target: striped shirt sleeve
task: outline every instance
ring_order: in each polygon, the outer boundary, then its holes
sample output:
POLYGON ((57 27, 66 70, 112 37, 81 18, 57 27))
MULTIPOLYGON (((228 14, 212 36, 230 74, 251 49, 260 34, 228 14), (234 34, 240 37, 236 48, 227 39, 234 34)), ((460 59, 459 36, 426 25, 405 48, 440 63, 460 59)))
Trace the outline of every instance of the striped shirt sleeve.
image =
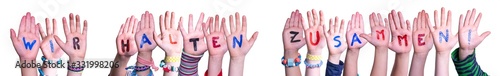
POLYGON ((488 76, 488 74, 482 70, 480 66, 478 64, 475 57, 475 49, 473 54, 469 55, 463 60, 459 60, 459 56, 458 52, 459 50, 458 48, 454 50, 451 55, 452 59, 453 63, 454 61, 455 68, 459 76, 488 76))

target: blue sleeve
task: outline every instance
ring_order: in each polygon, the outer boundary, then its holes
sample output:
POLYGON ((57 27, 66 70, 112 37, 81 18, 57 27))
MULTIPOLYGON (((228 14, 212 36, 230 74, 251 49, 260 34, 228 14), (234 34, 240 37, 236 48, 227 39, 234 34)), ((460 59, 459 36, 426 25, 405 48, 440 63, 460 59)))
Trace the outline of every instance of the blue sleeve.
POLYGON ((344 63, 341 61, 339 61, 339 64, 333 64, 332 62, 328 61, 325 73, 326 73, 325 76, 341 76, 342 72, 344 68, 344 63))

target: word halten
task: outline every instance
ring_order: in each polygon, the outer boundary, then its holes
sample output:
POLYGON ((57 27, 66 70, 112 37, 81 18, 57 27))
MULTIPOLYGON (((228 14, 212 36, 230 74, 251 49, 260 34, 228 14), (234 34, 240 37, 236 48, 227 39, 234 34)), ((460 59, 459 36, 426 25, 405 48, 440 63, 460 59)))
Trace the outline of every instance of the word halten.
POLYGON ((360 44, 362 44, 361 40, 360 40, 358 35, 356 34, 358 33, 354 33, 354 34, 351 41, 352 41, 350 44, 350 46, 353 46, 354 44, 354 42, 356 42, 360 44))
POLYGON ((398 42, 401 47, 402 44, 402 40, 404 40, 405 44, 405 46, 408 46, 408 37, 405 33, 405 35, 401 35, 397 36, 398 38, 398 42))
POLYGON ((122 50, 124 52, 129 52, 130 48, 129 50, 129 40, 126 40, 126 44, 124 40, 121 40, 122 50))
POLYGON ((212 37, 212 44, 214 48, 222 47, 221 46, 220 44, 216 44, 218 43, 217 39, 218 41, 219 37, 212 37))
POLYGON ((34 40, 31 42, 26 41, 25 37, 23 37, 23 41, 25 48, 25 49, 29 49, 31 51, 34 45, 34 44, 38 41, 34 40))
POLYGON ((242 34, 240 34, 240 39, 239 42, 237 38, 235 37, 237 36, 233 36, 233 48, 237 47, 236 46, 237 43, 238 45, 241 49, 242 43, 242 39, 243 41, 242 37, 243 39, 242 34))
POLYGON ((140 45, 140 48, 142 48, 145 43, 146 45, 146 43, 150 45, 152 44, 150 40, 149 39, 146 34, 143 34, 140 45))
POLYGON ((23 62, 19 61, 16 62, 15 68, 67 68, 63 65, 65 65, 65 63, 59 63, 61 64, 54 63, 50 63, 50 64, 47 62, 41 63, 37 63, 33 60, 29 61, 24 60, 23 62))
POLYGON ((425 45, 425 41, 423 41, 423 36, 424 38, 425 34, 418 34, 417 38, 418 36, 417 42, 418 40, 418 46, 422 46, 425 45))
POLYGON ((313 34, 311 31, 309 34, 309 39, 311 44, 314 45, 314 46, 319 44, 320 40, 320 36, 319 31, 316 31, 316 40, 314 43, 313 41, 312 37, 313 39, 313 34))
POLYGON ((199 38, 191 38, 190 37, 189 42, 193 42, 193 45, 194 51, 197 51, 197 41, 199 41, 199 38))
POLYGON ((292 36, 291 37, 291 42, 293 43, 302 41, 300 40, 295 40, 295 37, 300 33, 295 31, 291 31, 289 33, 294 35, 292 36))
POLYGON ((340 36, 338 35, 336 36, 332 39, 338 43, 339 44, 335 45, 333 46, 337 48, 340 47, 342 45, 340 39, 339 41, 340 36))

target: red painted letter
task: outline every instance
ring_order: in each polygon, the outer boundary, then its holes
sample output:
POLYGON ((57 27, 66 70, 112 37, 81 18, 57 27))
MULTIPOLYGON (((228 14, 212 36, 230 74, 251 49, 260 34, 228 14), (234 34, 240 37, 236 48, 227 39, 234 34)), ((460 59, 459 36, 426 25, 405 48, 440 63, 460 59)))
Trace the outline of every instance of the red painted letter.
POLYGON ((379 30, 381 31, 376 30, 377 35, 377 39, 381 40, 380 39, 381 36, 383 41, 384 39, 385 41, 385 37, 384 30, 379 30))
POLYGON ((405 46, 408 46, 407 35, 402 35, 404 36, 398 36, 399 43, 400 47, 402 44, 401 40, 402 42, 402 38, 403 40, 404 38, 405 46))
POLYGON ((173 44, 177 44, 177 42, 176 41, 172 41, 172 38, 170 33, 169 35, 170 43, 173 44))
POLYGON ((318 45, 318 44, 320 40, 320 36, 319 31, 316 31, 316 41, 314 43, 312 38, 313 36, 311 35, 313 35, 311 31, 310 33, 310 38, 309 38, 312 45, 318 45))
POLYGON ((221 46, 222 45, 218 45, 217 43, 217 39, 218 41, 219 37, 212 37, 212 43, 214 48, 217 48, 221 46))
POLYGON ((423 41, 423 36, 424 38, 425 34, 418 34, 418 40, 417 38, 418 42, 418 46, 422 46, 425 45, 425 41, 423 41))

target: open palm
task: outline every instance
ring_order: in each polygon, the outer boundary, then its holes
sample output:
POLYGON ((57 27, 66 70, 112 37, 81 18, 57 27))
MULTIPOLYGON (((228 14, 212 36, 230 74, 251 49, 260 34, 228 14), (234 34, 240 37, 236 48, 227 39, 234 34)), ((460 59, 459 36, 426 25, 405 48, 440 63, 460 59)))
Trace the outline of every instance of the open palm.
POLYGON ((367 40, 361 37, 359 37, 360 34, 364 34, 364 25, 362 15, 357 12, 355 13, 357 14, 353 14, 350 21, 348 21, 347 34, 346 32, 347 41, 349 45, 348 46, 349 49, 359 49, 364 46, 367 42, 367 40), (353 42, 354 41, 356 42, 353 42))
POLYGON ((302 15, 297 9, 294 13, 293 11, 290 18, 288 18, 283 31, 282 33, 283 43, 285 51, 297 51, 302 47, 304 46, 306 42, 304 36, 303 38, 304 31, 302 21, 302 15))
POLYGON ((412 36, 413 46, 415 50, 414 51, 418 53, 419 52, 423 52, 425 53, 431 50, 433 45, 432 37, 430 33, 430 31, 428 25, 430 25, 431 24, 429 18, 428 19, 428 15, 423 9, 420 13, 419 11, 417 18, 414 19, 413 24, 413 31, 412 36))
POLYGON ((321 54, 321 49, 324 47, 325 43, 325 37, 323 31, 324 22, 323 12, 321 11, 320 10, 318 14, 313 8, 312 10, 307 12, 308 22, 308 26, 304 24, 303 27, 305 28, 303 28, 306 34, 306 42, 308 49, 309 54, 316 55, 321 54))
MULTIPOLYGON (((205 42, 205 36, 202 28, 208 26, 208 24, 207 22, 207 24, 203 22, 204 18, 204 13, 201 13, 197 24, 195 28, 193 28, 193 16, 191 13, 189 16, 188 27, 188 31, 184 31, 184 28, 181 27, 181 32, 183 37, 184 43, 184 52, 185 52, 191 55, 195 55, 198 56, 204 54, 207 50, 207 46, 205 42)), ((207 21, 208 22, 208 20, 212 20, 211 19, 207 19, 207 21)))
POLYGON ((39 24, 35 24, 35 18, 28 12, 27 14, 22 17, 19 27, 18 34, 16 37, 16 33, 11 27, 10 32, 12 43, 17 53, 21 59, 28 59, 32 60, 36 59, 37 54, 40 46, 40 41, 39 43, 40 37, 39 32, 37 28, 41 27, 40 26, 39 24))
POLYGON ((43 40, 41 44, 41 49, 44 56, 46 58, 49 60, 55 60, 59 59, 63 55, 64 51, 62 51, 62 50, 55 41, 53 36, 57 35, 57 23, 55 19, 52 19, 52 23, 47 17, 45 20, 47 32, 46 34, 41 27, 39 29, 42 36, 42 40, 43 40))
POLYGON ((388 39, 390 34, 389 33, 389 23, 387 19, 387 18, 384 20, 380 14, 381 13, 374 14, 376 13, 372 13, 369 17, 370 24, 371 30, 371 34, 364 34, 360 36, 364 38, 373 45, 377 47, 388 47, 389 43, 389 39, 388 39), (385 23, 383 22, 385 21, 385 23))
POLYGON ((253 45, 257 38, 258 34, 258 32, 254 32, 252 36, 249 40, 245 37, 247 37, 247 20, 245 15, 241 16, 243 17, 241 19, 240 16, 238 12, 235 13, 235 18, 233 18, 233 15, 230 15, 229 22, 230 20, 230 28, 231 32, 228 32, 228 31, 224 29, 224 31, 226 35, 226 40, 228 45, 227 47, 229 50, 231 58, 232 57, 244 57, 249 51, 253 45), (234 22, 236 19, 236 23, 234 22))
POLYGON ((176 56, 181 54, 182 46, 183 46, 181 30, 182 28, 182 17, 180 18, 178 23, 178 27, 177 27, 174 25, 175 21, 174 22, 175 14, 176 13, 167 11, 165 14, 165 16, 161 15, 159 21, 160 19, 160 25, 159 23, 160 29, 160 33, 162 34, 157 34, 155 33, 154 39, 159 47, 169 56, 175 55, 176 56), (168 55, 169 54, 171 55, 168 55))
POLYGON ((209 52, 210 55, 213 56, 223 56, 227 51, 228 50, 226 41, 224 33, 224 30, 226 30, 226 27, 225 18, 222 18, 222 20, 219 24, 219 15, 216 15, 215 18, 215 22, 210 19, 209 18, 209 22, 207 24, 209 25, 208 28, 203 28, 204 30, 203 29, 206 39, 207 37, 207 45, 209 52), (219 25, 220 24, 222 25, 219 25))
MULTIPOLYGON (((438 52, 444 51, 447 52, 451 50, 454 47, 458 40, 458 35, 452 35, 451 26, 451 11, 448 10, 448 14, 445 14, 445 7, 441 8, 441 19, 439 19, 439 15, 437 10, 434 11, 434 18, 435 24, 434 28, 428 28, 431 30, 433 39, 434 40, 434 44, 438 52)), ((432 25, 427 25, 430 27, 432 27, 432 25)))
POLYGON ((86 51, 87 27, 87 21, 85 20, 83 24, 83 32, 81 29, 80 19, 79 15, 74 16, 72 13, 69 15, 70 23, 68 26, 66 19, 67 18, 63 18, 63 27, 66 38, 66 42, 64 42, 56 35, 55 34, 55 39, 57 43, 70 58, 84 58, 85 56, 86 51))
POLYGON ((118 50, 118 54, 121 56, 125 56, 128 57, 132 56, 139 51, 136 45, 135 38, 136 37, 134 37, 138 27, 137 24, 138 23, 136 18, 134 16, 130 16, 132 17, 127 18, 126 22, 123 24, 122 24, 118 35, 116 39, 116 45, 118 50))
POLYGON ((137 30, 138 30, 136 34, 135 32, 135 39, 137 46, 139 50, 138 52, 140 53, 143 52, 151 52, 155 49, 157 45, 155 41, 152 39, 154 35, 155 26, 154 25, 154 18, 152 14, 147 11, 143 14, 142 15, 141 20, 139 21, 137 30))
POLYGON ((328 30, 326 26, 322 27, 326 30, 324 30, 324 34, 326 37, 326 39, 333 39, 331 40, 326 40, 328 46, 329 52, 330 50, 330 55, 336 55, 342 54, 343 50, 344 52, 347 47, 347 44, 345 40, 344 29, 344 20, 341 20, 340 25, 339 22, 338 17, 335 17, 335 23, 333 23, 333 19, 330 19, 329 24, 329 28, 328 30), (339 41, 334 41, 337 40, 339 41))
POLYGON ((480 35, 478 34, 477 29, 479 25, 480 21, 482 17, 482 13, 478 13, 480 14, 475 19, 476 10, 474 9, 473 8, 471 12, 469 9, 465 17, 465 21, 463 18, 463 15, 460 15, 459 24, 459 35, 458 33, 459 39, 459 44, 461 49, 466 50, 467 54, 472 54, 475 48, 492 32, 488 31, 487 31, 483 33, 480 35))
POLYGON ((412 45, 412 34, 411 30, 410 23, 409 21, 404 19, 402 14, 401 12, 397 12, 394 10, 393 9, 391 13, 389 13, 389 23, 391 30, 392 40, 390 44, 389 45, 389 49, 390 49, 397 53, 406 53, 410 51, 411 51, 412 45))

